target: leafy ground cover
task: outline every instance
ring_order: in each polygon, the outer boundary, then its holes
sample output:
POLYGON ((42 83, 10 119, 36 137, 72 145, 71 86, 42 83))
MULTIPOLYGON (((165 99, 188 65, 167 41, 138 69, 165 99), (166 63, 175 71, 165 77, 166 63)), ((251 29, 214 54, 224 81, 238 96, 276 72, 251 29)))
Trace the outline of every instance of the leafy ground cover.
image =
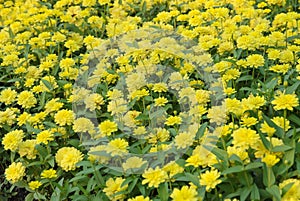
POLYGON ((0 17, 1 21, 0 40, 0 108, 0 200, 82 200, 176 201, 217 200, 234 201, 255 200, 300 201, 300 148, 299 144, 300 122, 299 112, 300 58, 300 27, 299 0, 268 0, 264 1, 232 0, 69 0, 0 0, 0 17))

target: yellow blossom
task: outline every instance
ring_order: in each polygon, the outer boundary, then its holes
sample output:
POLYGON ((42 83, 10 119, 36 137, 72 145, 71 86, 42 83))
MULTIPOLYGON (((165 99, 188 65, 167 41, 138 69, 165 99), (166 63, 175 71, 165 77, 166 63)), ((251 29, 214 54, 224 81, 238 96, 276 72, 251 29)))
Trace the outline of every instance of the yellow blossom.
POLYGON ((20 162, 13 162, 12 164, 8 166, 5 170, 5 178, 12 183, 16 183, 16 182, 21 180, 24 175, 25 177, 25 166, 20 162))

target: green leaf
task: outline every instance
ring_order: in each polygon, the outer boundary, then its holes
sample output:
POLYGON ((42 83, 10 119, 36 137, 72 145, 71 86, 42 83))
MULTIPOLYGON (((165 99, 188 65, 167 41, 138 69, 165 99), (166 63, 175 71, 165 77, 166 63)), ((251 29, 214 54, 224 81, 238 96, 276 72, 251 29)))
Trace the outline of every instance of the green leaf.
POLYGON ((266 89, 270 89, 268 90, 273 89, 274 89, 278 82, 278 78, 274 79, 274 78, 265 85, 266 89))
POLYGON ((259 190, 256 184, 253 184, 252 186, 251 195, 250 196, 251 200, 255 201, 259 201, 260 199, 260 195, 259 190))
POLYGON ((159 197, 161 201, 167 201, 169 197, 168 189, 168 185, 166 181, 165 183, 160 184, 158 190, 159 197))
POLYGON ((47 200, 45 196, 45 195, 40 194, 42 193, 37 192, 36 191, 33 195, 34 198, 38 200, 47 200))
POLYGON ((299 126, 300 126, 300 118, 294 114, 292 114, 286 118, 290 119, 289 120, 293 122, 299 126))
POLYGON ((246 187, 242 188, 240 196, 240 201, 245 201, 246 199, 249 195, 252 190, 252 188, 250 187, 246 187))
POLYGON ((274 173, 272 169, 272 167, 269 167, 264 164, 263 169, 263 181, 264 185, 268 187, 273 185, 275 182, 275 178, 274 173))
POLYGON ((130 184, 128 188, 128 192, 132 192, 132 191, 136 186, 138 179, 139 178, 134 178, 130 184))
POLYGON ((263 166, 263 163, 259 162, 253 162, 249 164, 245 167, 245 170, 249 170, 258 168, 263 166))
POLYGON ((244 171, 244 167, 240 165, 232 167, 231 167, 227 169, 222 172, 223 175, 234 173, 240 172, 244 171))
POLYGON ((205 145, 203 145, 206 149, 211 151, 214 155, 216 155, 218 159, 222 160, 220 161, 225 161, 227 164, 228 160, 228 156, 226 151, 224 150, 222 150, 216 147, 213 148, 209 146, 205 145))
POLYGON ((300 84, 300 81, 298 81, 291 86, 287 87, 285 93, 288 94, 292 94, 296 91, 300 84))
POLYGON ((294 184, 294 182, 292 182, 288 184, 283 187, 282 192, 282 196, 284 196, 294 184))
POLYGON ((273 185, 270 187, 266 188, 267 192, 269 192, 272 196, 274 201, 281 201, 281 199, 280 190, 278 186, 274 185, 273 185))
POLYGON ((199 183, 199 181, 198 176, 194 175, 190 173, 185 173, 185 177, 187 178, 187 181, 189 181, 193 183, 194 185, 199 186, 200 186, 199 183))
POLYGON ((273 147, 271 151, 274 152, 284 152, 292 149, 294 148, 286 145, 281 145, 273 147))
POLYGON ((36 150, 38 151, 42 158, 43 160, 48 154, 48 153, 47 149, 43 146, 39 144, 38 143, 35 147, 36 150))
POLYGON ((243 76, 237 79, 236 82, 246 81, 251 80, 253 80, 253 77, 250 75, 246 75, 244 76, 243 76))
POLYGON ((25 201, 33 201, 34 200, 34 196, 33 193, 31 193, 27 194, 27 196, 25 197, 25 201))
POLYGON ((206 122, 202 124, 198 130, 196 134, 196 138, 194 139, 199 139, 203 136, 205 131, 207 127, 207 124, 209 123, 206 122))
POLYGON ((43 83, 50 91, 53 90, 53 86, 52 85, 49 81, 42 79, 41 80, 43 83))
POLYGON ((276 130, 275 135, 276 133, 278 137, 283 138, 284 134, 284 130, 280 127, 275 124, 269 117, 263 114, 263 116, 262 114, 264 120, 266 121, 269 126, 275 128, 276 130))
POLYGON ((269 141, 268 141, 264 135, 264 134, 261 133, 260 129, 257 129, 259 135, 264 146, 267 150, 270 150, 271 149, 271 145, 269 141))

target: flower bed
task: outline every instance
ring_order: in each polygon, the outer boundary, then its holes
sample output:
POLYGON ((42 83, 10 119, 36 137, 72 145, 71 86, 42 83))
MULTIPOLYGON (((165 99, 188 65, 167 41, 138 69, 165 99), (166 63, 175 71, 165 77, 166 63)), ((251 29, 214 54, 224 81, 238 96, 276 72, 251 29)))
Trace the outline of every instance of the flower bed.
POLYGON ((204 200, 300 200, 299 92, 300 78, 300 25, 299 2, 292 0, 268 0, 264 1, 232 0, 174 0, 144 1, 126 0, 115 1, 101 0, 18 0, 10 1, 0 0, 1 29, 0 34, 0 107, 0 160, 0 200, 16 199, 15 194, 23 189, 19 196, 27 195, 21 200, 127 200, 131 201, 204 200))

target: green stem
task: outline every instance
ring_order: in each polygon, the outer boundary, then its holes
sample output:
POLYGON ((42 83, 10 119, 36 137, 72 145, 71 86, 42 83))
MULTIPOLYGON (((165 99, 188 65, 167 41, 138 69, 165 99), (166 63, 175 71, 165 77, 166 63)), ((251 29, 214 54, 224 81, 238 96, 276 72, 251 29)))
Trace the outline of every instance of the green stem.
POLYGON ((284 136, 286 132, 286 121, 287 111, 285 108, 284 113, 284 123, 283 128, 284 126, 283 131, 284 129, 284 136))

